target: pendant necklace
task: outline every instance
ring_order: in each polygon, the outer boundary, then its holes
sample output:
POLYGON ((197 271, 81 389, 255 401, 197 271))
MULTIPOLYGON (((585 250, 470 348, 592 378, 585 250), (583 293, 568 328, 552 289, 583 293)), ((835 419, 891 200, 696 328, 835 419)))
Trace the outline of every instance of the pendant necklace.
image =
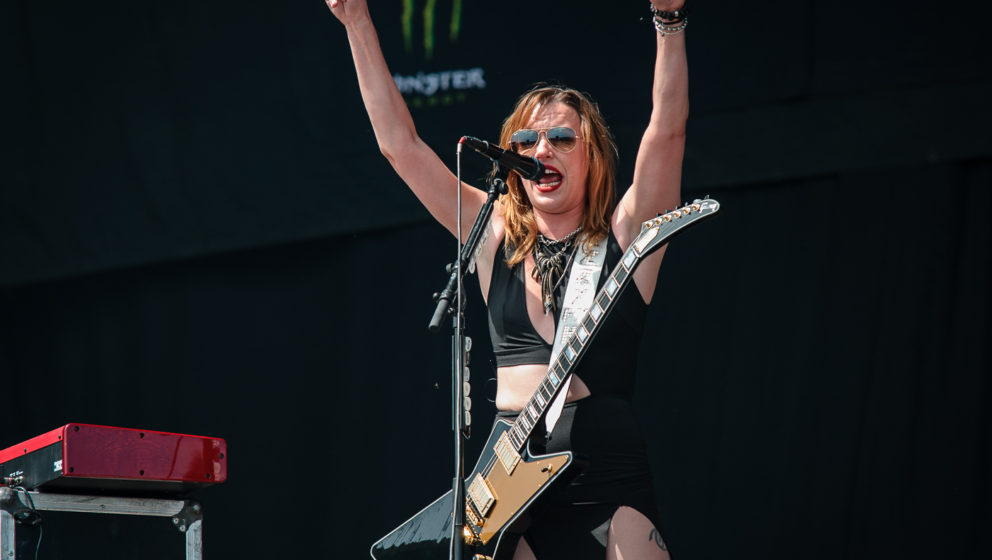
POLYGON ((532 278, 541 283, 542 297, 545 315, 556 312, 555 297, 555 291, 562 280, 563 274, 574 254, 573 242, 581 229, 581 226, 562 238, 557 240, 550 239, 539 233, 534 248, 534 256, 535 266, 532 272, 532 278))

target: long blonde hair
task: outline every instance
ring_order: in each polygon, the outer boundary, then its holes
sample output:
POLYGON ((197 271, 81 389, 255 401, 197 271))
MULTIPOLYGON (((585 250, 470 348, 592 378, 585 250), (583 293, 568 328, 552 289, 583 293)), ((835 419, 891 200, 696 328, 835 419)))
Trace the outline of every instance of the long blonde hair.
MULTIPOLYGON (((615 205, 617 149, 611 133, 596 103, 583 93, 573 89, 560 86, 539 85, 521 96, 510 114, 503 123, 500 136, 500 146, 510 150, 510 138, 513 132, 525 127, 536 108, 561 102, 575 110, 581 120, 581 129, 578 133, 586 150, 589 164, 586 185, 585 209, 581 225, 581 230, 588 248, 594 245, 609 233, 609 224, 615 205)), ((511 267, 524 260, 536 243, 538 231, 531 203, 524 189, 519 175, 511 173, 506 180, 509 192, 500 198, 505 220, 505 239, 507 251, 507 265, 511 267)))

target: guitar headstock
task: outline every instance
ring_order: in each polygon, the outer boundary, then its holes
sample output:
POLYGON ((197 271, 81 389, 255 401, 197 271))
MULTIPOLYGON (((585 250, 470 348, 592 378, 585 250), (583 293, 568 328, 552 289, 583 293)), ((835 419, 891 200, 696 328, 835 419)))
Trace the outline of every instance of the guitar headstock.
POLYGON ((691 203, 677 209, 659 215, 642 223, 641 230, 638 236, 631 245, 638 256, 642 257, 652 252, 668 241, 672 236, 699 221, 716 213, 720 206, 716 200, 705 198, 695 200, 691 203))

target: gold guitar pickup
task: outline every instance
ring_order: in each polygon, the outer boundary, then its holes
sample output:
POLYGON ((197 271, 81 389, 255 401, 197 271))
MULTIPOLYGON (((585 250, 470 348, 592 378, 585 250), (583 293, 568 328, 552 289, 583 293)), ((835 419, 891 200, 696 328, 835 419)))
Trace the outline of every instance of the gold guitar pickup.
POLYGON ((497 443, 494 447, 497 457, 509 476, 512 474, 516 466, 520 462, 521 457, 510 441, 508 436, 508 432, 503 432, 498 439, 497 443))

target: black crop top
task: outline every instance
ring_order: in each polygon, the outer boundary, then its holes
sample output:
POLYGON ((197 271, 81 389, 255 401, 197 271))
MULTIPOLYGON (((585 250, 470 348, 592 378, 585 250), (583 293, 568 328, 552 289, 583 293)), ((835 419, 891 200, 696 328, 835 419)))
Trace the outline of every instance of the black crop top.
MULTIPOLYGON (((638 350, 647 308, 637 288, 631 283, 625 288, 605 322, 601 324, 595 337, 574 373, 583 380, 593 395, 611 394, 629 397, 632 393, 638 350)), ((501 367, 527 364, 549 364, 552 348, 533 327, 527 312, 525 296, 524 267, 522 263, 510 268, 505 265, 505 241, 496 252, 487 301, 490 332, 497 365, 501 367)), ((607 254, 599 282, 600 288, 623 255, 618 243, 611 233, 607 245, 607 254)), ((565 279, 556 290, 557 307, 560 312, 570 269, 564 271, 565 279)))

